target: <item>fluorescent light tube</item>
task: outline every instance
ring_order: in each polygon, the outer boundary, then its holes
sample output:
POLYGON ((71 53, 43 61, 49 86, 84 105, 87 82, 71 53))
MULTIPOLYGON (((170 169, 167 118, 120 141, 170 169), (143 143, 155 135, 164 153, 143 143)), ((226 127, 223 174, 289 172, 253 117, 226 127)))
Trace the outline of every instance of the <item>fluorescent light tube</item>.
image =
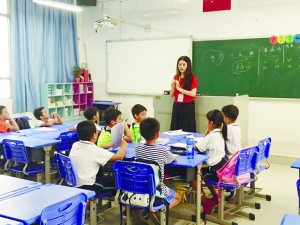
POLYGON ((33 0, 34 3, 36 3, 44 5, 51 6, 53 7, 62 9, 71 11, 78 12, 82 11, 82 7, 77 6, 64 3, 50 0, 33 0))

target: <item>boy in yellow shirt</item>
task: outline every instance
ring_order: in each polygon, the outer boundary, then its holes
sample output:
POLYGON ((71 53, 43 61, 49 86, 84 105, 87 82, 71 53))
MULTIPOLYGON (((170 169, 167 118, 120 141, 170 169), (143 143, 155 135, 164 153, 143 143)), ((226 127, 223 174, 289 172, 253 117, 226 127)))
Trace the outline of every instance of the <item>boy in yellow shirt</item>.
POLYGON ((122 119, 121 117, 122 115, 120 111, 112 107, 110 107, 105 110, 104 115, 104 120, 107 126, 103 128, 97 142, 97 146, 107 149, 111 147, 113 147, 111 132, 112 127, 119 123, 124 123, 124 135, 123 139, 127 142, 132 142, 132 136, 130 131, 127 125, 122 119))
POLYGON ((143 106, 139 104, 137 104, 133 106, 131 110, 133 116, 135 120, 135 122, 131 125, 130 129, 133 139, 133 141, 135 145, 139 144, 142 138, 142 137, 140 133, 140 122, 146 118, 147 113, 147 109, 143 106))

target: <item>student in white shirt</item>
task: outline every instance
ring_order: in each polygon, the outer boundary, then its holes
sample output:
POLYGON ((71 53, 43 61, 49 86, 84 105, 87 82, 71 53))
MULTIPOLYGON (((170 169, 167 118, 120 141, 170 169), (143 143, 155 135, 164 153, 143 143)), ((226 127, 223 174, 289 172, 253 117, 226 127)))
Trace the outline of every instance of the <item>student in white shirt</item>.
POLYGON ((228 140, 226 142, 227 147, 229 155, 228 154, 228 158, 229 158, 238 151, 241 150, 241 130, 238 123, 235 122, 239 114, 239 112, 238 108, 234 105, 227 105, 222 108, 222 111, 224 115, 224 120, 228 126, 228 130, 227 135, 228 140))
MULTIPOLYGON (((203 180, 207 179, 211 180, 218 181, 218 178, 216 173, 218 169, 219 169, 226 163, 225 152, 225 142, 227 139, 227 126, 224 121, 224 117, 221 111, 217 110, 211 110, 206 115, 206 127, 207 127, 204 138, 196 144, 195 148, 202 152, 208 151, 209 158, 207 162, 208 167, 202 168, 203 180)), ((213 206, 218 204, 218 197, 216 192, 214 186, 207 184, 207 188, 208 187, 212 195, 212 199, 207 198, 202 188, 202 195, 201 197, 205 215, 211 212, 213 206)), ((191 181, 192 186, 196 189, 196 181, 191 181)))
MULTIPOLYGON (((97 122, 99 119, 99 112, 97 108, 95 107, 89 107, 84 110, 84 116, 86 119, 91 121, 94 122, 96 127, 97 131, 100 131, 101 129, 99 125, 98 126, 97 122)), ((69 130, 76 130, 77 125, 73 126, 75 127, 70 127, 69 130)))
POLYGON ((35 127, 50 127, 54 124, 62 124, 63 122, 61 118, 58 114, 59 113, 55 112, 51 113, 51 116, 48 112, 44 107, 39 107, 41 108, 36 108, 33 113, 35 117, 37 120, 35 123, 35 127))
POLYGON ((94 122, 88 120, 81 122, 77 125, 77 133, 80 141, 74 143, 70 152, 69 156, 71 160, 74 167, 74 171, 76 175, 77 183, 77 187, 84 189, 92 190, 96 192, 96 194, 101 194, 105 192, 110 192, 112 196, 116 194, 115 185, 115 181, 113 176, 104 176, 101 167, 103 166, 108 162, 112 162, 123 159, 125 155, 125 150, 127 146, 127 141, 121 141, 119 151, 115 154, 112 153, 102 148, 96 146, 95 143, 97 141, 98 135, 94 122))

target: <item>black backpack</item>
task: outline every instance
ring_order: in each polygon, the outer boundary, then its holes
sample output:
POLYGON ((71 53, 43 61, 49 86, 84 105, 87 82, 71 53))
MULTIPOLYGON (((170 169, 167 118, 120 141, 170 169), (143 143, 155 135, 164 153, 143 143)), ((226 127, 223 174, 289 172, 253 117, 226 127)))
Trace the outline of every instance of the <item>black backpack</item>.
POLYGON ((28 122, 25 118, 18 118, 17 117, 16 122, 18 125, 20 130, 26 129, 30 129, 31 128, 28 122))

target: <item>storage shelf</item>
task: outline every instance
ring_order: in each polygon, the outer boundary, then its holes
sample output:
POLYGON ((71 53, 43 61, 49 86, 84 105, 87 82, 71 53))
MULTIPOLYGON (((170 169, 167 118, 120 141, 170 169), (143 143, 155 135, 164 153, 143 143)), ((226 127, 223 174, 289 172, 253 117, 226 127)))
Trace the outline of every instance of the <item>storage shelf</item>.
POLYGON ((93 96, 94 87, 92 82, 84 82, 82 83, 46 83, 40 85, 41 105, 47 105, 46 109, 50 113, 54 112, 58 112, 62 116, 64 120, 69 120, 74 117, 82 117, 82 111, 91 105, 88 102, 94 101, 94 94, 93 96), (64 104, 60 106, 50 106, 50 104, 56 103, 61 102, 64 104), (73 102, 78 102, 78 104, 74 104, 73 102))

